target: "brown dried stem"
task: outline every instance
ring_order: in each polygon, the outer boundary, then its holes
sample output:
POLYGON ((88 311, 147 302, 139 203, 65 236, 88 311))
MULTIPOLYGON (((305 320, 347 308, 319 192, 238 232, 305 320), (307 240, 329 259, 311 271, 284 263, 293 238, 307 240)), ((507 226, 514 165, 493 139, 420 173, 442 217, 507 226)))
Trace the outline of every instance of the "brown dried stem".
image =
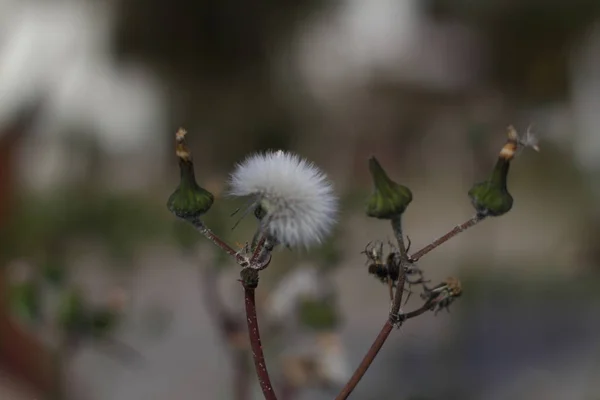
POLYGON ((398 242, 401 260, 400 272, 395 294, 392 303, 392 307, 387 320, 375 340, 350 379, 338 395, 335 400, 346 400, 356 387, 368 369, 388 338, 394 326, 400 326, 399 313, 403 295, 406 276, 404 266, 407 261, 406 250, 402 234, 401 221, 400 217, 392 219, 392 226, 398 242))

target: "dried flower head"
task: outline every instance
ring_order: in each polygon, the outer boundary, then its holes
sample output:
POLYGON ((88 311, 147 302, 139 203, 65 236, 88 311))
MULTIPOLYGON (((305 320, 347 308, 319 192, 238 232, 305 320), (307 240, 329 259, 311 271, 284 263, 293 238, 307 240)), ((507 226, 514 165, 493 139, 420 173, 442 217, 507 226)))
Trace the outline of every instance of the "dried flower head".
POLYGON ((302 245, 308 247, 312 244, 321 242, 334 225, 337 208, 337 199, 333 192, 332 186, 323 172, 313 164, 297 155, 279 150, 275 152, 258 153, 250 156, 236 167, 230 178, 230 194, 234 196, 249 196, 254 198, 253 208, 260 210, 259 214, 267 232, 283 245, 294 246, 302 245))

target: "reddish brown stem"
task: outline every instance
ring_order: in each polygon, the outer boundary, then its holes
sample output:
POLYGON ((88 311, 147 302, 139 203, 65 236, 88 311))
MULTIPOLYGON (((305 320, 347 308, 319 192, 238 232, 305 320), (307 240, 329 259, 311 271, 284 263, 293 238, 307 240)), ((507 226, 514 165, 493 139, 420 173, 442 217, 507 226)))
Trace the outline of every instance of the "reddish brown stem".
POLYGON ((220 238, 216 235, 204 224, 200 218, 194 217, 195 218, 185 219, 185 220, 191 223, 195 228, 197 230, 207 238, 215 245, 223 250, 228 254, 233 257, 240 263, 245 261, 243 257, 239 253, 220 238))
MULTIPOLYGON (((397 283, 396 292, 393 301, 391 310, 388 319, 358 367, 350 379, 335 400, 346 400, 356 387, 370 366, 384 344, 393 328, 399 321, 399 312, 403 294, 405 279, 404 267, 402 265, 400 269, 400 275, 397 283)), ((393 223, 395 231, 401 231, 399 221, 393 223)), ((402 234, 398 235, 399 245, 404 248, 402 234)), ((406 258, 406 254, 404 251, 404 258, 406 258)), ((403 260, 403 265, 407 261, 403 260)))
POLYGON ((250 263, 252 265, 257 261, 259 256, 262 251, 265 244, 266 239, 265 235, 264 237, 263 235, 257 244, 255 249, 252 255, 250 263))
POLYGON ((407 257, 402 230, 401 218, 398 217, 391 220, 393 230, 399 244, 401 262, 400 271, 395 293, 388 319, 385 323, 369 350, 350 379, 335 400, 346 400, 358 384, 372 363, 387 339, 394 326, 399 326, 400 321, 399 316, 406 277, 404 268, 407 262, 407 257))
POLYGON ((277 398, 274 392, 267 369, 262 347, 256 311, 255 296, 255 288, 244 284, 245 300, 245 305, 248 329, 251 347, 256 371, 261 389, 266 400, 276 400, 277 398))
POLYGON ((485 218, 486 217, 478 214, 461 224, 455 227, 450 231, 444 235, 434 241, 430 244, 418 251, 409 256, 409 260, 412 262, 416 262, 423 256, 430 252, 442 244, 469 228, 472 227, 485 218))

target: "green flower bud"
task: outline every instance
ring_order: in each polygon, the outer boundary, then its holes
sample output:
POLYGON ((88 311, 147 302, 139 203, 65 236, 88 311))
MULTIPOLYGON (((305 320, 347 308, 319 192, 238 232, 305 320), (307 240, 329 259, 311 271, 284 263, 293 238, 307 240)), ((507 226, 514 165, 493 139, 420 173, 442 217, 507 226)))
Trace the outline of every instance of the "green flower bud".
POLYGON ((507 177, 509 169, 510 160, 500 157, 497 162, 490 178, 483 182, 476 184, 469 190, 468 194, 474 207, 479 215, 486 216, 500 216, 511 210, 513 203, 513 199, 507 189, 507 177))
POLYGON ((214 201, 214 196, 208 191, 198 185, 196 181, 191 154, 185 142, 186 130, 180 129, 176 135, 176 153, 179 159, 180 175, 180 184, 170 197, 167 204, 168 209, 175 215, 180 218, 187 219, 200 216, 206 213, 211 207, 214 201))
POLYGON ((401 215, 406 209, 412 200, 412 194, 410 189, 391 180, 381 166, 375 157, 371 157, 369 161, 369 168, 374 181, 374 193, 368 198, 366 206, 366 212, 368 216, 381 219, 392 219, 401 215))

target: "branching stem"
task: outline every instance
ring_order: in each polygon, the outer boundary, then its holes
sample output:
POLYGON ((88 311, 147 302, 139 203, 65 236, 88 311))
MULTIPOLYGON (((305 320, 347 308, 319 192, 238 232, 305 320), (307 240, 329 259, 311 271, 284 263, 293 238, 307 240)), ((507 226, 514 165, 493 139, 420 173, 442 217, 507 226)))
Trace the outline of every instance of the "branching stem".
POLYGON ((244 258, 234 249, 215 234, 207 227, 199 217, 194 217, 185 220, 194 225, 194 228, 211 241, 211 242, 231 256, 235 258, 238 263, 243 262, 244 258))
POLYGON ((405 272, 404 265, 407 261, 406 249, 404 243, 400 218, 392 219, 392 226, 399 245, 401 260, 400 272, 394 297, 391 310, 387 320, 365 356, 352 376, 336 398, 336 400, 346 400, 356 387, 368 369, 388 338, 394 326, 399 326, 406 317, 399 315, 404 290, 405 280, 405 272))
POLYGON ((430 244, 426 246, 420 250, 414 253, 408 257, 410 262, 415 262, 419 260, 419 259, 439 246, 467 229, 472 227, 483 220, 485 216, 477 214, 465 222, 453 228, 452 230, 435 240, 430 244))

